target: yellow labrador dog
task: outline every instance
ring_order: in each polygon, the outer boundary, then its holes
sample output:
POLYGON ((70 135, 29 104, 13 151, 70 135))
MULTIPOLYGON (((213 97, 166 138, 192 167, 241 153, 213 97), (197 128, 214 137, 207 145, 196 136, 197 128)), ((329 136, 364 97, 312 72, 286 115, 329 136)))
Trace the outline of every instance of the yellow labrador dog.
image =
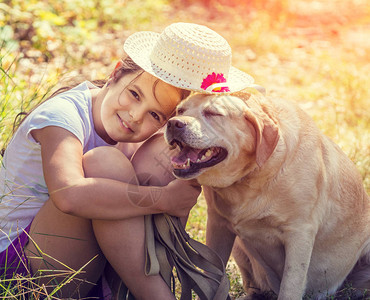
POLYGON ((330 139, 321 133, 309 116, 294 104, 247 93, 239 93, 231 95, 194 95, 179 106, 177 115, 168 121, 165 136, 168 143, 179 148, 177 154, 171 158, 175 176, 184 179, 196 178, 204 188, 208 209, 207 234, 207 244, 218 253, 226 264, 233 248, 233 254, 242 274, 244 287, 248 295, 245 299, 253 299, 253 293, 272 291, 277 294, 279 300, 301 299, 305 293, 313 299, 322 299, 348 284, 363 294, 365 289, 370 289, 370 200, 363 187, 360 176, 353 163, 330 139))

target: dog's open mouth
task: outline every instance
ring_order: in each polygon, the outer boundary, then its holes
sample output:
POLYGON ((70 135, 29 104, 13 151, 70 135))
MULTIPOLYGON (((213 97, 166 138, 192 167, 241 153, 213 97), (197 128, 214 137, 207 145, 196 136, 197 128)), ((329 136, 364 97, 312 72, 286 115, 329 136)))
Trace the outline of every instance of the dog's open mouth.
POLYGON ((175 139, 170 142, 170 145, 174 147, 179 146, 180 152, 178 155, 171 158, 171 162, 174 168, 174 173, 176 176, 186 178, 196 174, 202 169, 210 167, 215 165, 219 163, 225 159, 227 155, 227 149, 220 147, 212 147, 204 149, 196 149, 189 146, 175 139))

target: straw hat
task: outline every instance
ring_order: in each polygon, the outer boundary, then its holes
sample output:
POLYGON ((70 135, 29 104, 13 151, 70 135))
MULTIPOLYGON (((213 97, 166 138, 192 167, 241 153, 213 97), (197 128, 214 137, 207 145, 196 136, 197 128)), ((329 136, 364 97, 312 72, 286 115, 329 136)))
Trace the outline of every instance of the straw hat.
POLYGON ((134 62, 149 73, 166 82, 174 86, 184 89, 206 93, 226 93, 239 91, 247 87, 256 86, 253 84, 254 79, 249 75, 231 66, 231 48, 227 41, 217 33, 205 26, 188 23, 174 23, 165 28, 161 34, 148 31, 143 31, 135 33, 128 37, 124 44, 124 49, 134 62))

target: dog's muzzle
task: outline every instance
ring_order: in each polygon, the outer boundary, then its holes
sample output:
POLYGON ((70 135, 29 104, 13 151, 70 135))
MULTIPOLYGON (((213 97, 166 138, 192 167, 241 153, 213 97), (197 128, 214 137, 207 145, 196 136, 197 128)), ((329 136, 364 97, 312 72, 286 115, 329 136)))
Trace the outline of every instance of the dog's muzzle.
POLYGON ((224 148, 211 145, 209 137, 202 132, 200 124, 194 119, 187 119, 180 117, 174 117, 168 121, 165 136, 166 141, 171 147, 176 148, 177 145, 181 151, 171 158, 171 162, 174 168, 174 176, 181 178, 192 178, 196 176, 205 169, 213 166, 219 163, 225 159, 227 155, 227 150, 224 148))

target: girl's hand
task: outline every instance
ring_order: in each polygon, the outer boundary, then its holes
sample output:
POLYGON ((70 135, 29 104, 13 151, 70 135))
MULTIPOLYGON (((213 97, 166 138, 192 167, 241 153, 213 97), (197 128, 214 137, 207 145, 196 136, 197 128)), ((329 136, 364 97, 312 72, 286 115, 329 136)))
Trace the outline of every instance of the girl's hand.
POLYGON ((172 181, 167 185, 163 188, 164 192, 161 205, 161 209, 166 213, 173 216, 182 217, 187 217, 191 209, 196 203, 201 191, 201 186, 194 180, 182 180, 176 179, 172 181))

